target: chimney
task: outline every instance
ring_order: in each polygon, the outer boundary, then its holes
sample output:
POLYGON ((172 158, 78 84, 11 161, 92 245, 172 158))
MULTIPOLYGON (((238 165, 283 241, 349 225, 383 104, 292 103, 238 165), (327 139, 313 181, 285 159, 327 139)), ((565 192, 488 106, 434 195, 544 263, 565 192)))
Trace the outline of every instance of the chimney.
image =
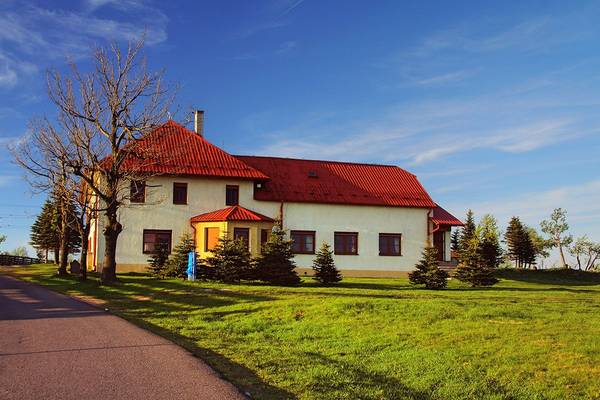
POLYGON ((194 129, 197 134, 202 137, 204 132, 204 111, 202 110, 198 110, 194 111, 194 129))

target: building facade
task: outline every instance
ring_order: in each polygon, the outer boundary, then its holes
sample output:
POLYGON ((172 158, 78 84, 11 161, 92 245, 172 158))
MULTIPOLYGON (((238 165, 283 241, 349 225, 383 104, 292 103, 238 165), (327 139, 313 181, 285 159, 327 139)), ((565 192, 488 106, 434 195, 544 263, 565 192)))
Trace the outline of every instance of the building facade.
MULTIPOLYGON (((310 273, 314 255, 323 241, 333 246, 335 263, 345 276, 401 276, 412 270, 427 245, 435 245, 441 263, 450 263, 450 228, 462 223, 432 201, 415 176, 395 166, 251 156, 233 156, 206 141, 200 134, 170 121, 141 141, 160 158, 152 163, 153 173, 143 182, 131 182, 130 194, 118 213, 123 228, 117 246, 117 272, 145 271, 150 257, 158 245, 175 246, 183 234, 192 234, 199 257, 209 257, 220 236, 245 239, 253 256, 258 254, 276 220, 280 222, 293 241, 296 263, 300 274, 310 273)), ((89 268, 102 270, 104 249, 102 216, 94 221, 90 237, 89 268)))

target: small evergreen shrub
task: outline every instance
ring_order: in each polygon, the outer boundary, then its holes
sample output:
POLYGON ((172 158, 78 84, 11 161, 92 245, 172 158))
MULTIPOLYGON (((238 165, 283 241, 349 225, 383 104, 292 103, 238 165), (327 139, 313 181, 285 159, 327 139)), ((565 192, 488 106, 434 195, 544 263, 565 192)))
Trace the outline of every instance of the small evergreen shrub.
POLYGON ((148 261, 149 265, 149 270, 150 274, 157 278, 162 279, 166 277, 166 264, 169 256, 168 249, 166 245, 161 245, 154 254, 153 253, 148 261))
POLYGON ((479 237, 475 236, 464 244, 461 256, 461 261, 456 270, 454 276, 459 280, 463 282, 468 283, 473 287, 478 287, 491 286, 499 282, 495 275, 495 265, 487 265, 491 262, 482 254, 479 237))
POLYGON ((165 268, 165 276, 172 277, 185 278, 187 275, 187 270, 189 253, 196 250, 191 234, 186 233, 181 236, 179 244, 175 248, 166 263, 165 268))
POLYGON ((342 276, 335 266, 331 249, 327 242, 323 242, 321 247, 316 254, 316 258, 313 262, 314 279, 321 283, 326 285, 338 282, 342 280, 342 276))
POLYGON ((256 272, 256 278, 262 281, 275 285, 291 286, 299 284, 301 280, 295 270, 295 263, 293 262, 292 241, 285 238, 285 233, 279 223, 271 233, 267 242, 263 245, 261 253, 255 260, 256 272))
POLYGON ((207 277, 210 276, 214 279, 227 283, 236 283, 246 279, 251 279, 252 275, 252 269, 251 258, 247 242, 241 239, 234 240, 227 238, 221 238, 218 243, 212 251, 213 255, 206 259, 207 271, 202 271, 207 277))
POLYGON ((448 273, 445 271, 439 268, 439 264, 437 258, 437 250, 433 247, 426 247, 422 253, 422 258, 416 266, 416 269, 409 274, 409 279, 412 284, 423 284, 428 289, 444 289, 447 285, 448 273))

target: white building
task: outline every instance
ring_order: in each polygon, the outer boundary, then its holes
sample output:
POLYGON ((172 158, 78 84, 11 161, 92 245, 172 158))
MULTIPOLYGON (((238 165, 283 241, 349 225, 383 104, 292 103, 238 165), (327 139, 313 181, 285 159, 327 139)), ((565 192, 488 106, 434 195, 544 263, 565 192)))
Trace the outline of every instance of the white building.
MULTIPOLYGON (((437 205, 430 197, 414 175, 396 166, 249 156, 233 156, 206 141, 198 124, 195 133, 174 122, 170 121, 144 137, 141 144, 160 159, 146 166, 155 175, 144 182, 132 182, 128 204, 120 208, 119 215, 123 230, 118 239, 117 256, 117 272, 144 271, 157 244, 163 243, 172 249, 184 233, 192 233, 200 258, 208 255, 220 236, 241 237, 247 240, 252 254, 257 254, 266 239, 275 219, 279 219, 294 242, 295 260, 300 273, 310 273, 315 252, 324 240, 333 247, 336 265, 345 276, 400 276, 413 269, 425 246, 433 244, 437 249, 441 263, 450 264, 450 227, 463 224, 437 205)), ((102 217, 94 223, 90 238, 89 264, 92 269, 102 270, 105 239, 102 234, 102 217)))

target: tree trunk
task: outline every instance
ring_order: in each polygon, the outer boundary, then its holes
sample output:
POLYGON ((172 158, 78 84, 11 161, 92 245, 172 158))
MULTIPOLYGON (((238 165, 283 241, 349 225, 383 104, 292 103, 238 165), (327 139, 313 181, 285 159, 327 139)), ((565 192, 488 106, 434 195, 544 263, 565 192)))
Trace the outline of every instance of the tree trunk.
POLYGON ((44 263, 46 263, 47 265, 48 261, 48 255, 49 249, 46 248, 45 250, 45 254, 44 263))
POLYGON ((569 267, 566 262, 563 250, 562 243, 559 242, 558 245, 560 255, 562 264, 563 269, 564 268, 569 268, 569 267))
POLYGON ((81 245, 81 255, 80 259, 81 269, 81 280, 87 280, 87 258, 88 246, 89 242, 88 237, 90 229, 89 223, 88 222, 82 230, 81 235, 82 240, 81 245))
POLYGON ((53 251, 54 255, 54 263, 58 265, 59 264, 60 246, 59 244, 56 244, 53 251))
POLYGON ((68 247, 69 243, 68 236, 69 232, 69 228, 67 222, 67 214, 66 205, 64 201, 65 200, 61 200, 59 205, 60 209, 60 233, 59 237, 60 245, 60 252, 58 272, 59 275, 67 275, 67 269, 69 248, 68 247))
POLYGON ((107 222, 104 230, 105 246, 104 261, 101 276, 101 283, 111 283, 117 281, 116 274, 116 249, 118 237, 122 230, 122 226, 117 219, 117 208, 114 204, 108 207, 105 213, 106 221, 107 222))

